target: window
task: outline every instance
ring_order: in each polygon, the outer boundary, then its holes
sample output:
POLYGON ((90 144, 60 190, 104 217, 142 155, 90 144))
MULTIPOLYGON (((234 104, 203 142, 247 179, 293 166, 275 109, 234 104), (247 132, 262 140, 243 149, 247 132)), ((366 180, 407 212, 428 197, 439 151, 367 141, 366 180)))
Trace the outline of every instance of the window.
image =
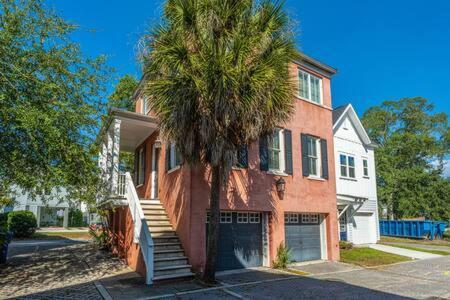
POLYGON ((171 170, 174 169, 181 164, 181 154, 177 148, 175 144, 176 143, 171 143, 169 147, 167 149, 168 153, 166 154, 168 162, 167 163, 167 170, 171 170))
POLYGON ((319 146, 320 139, 311 136, 307 136, 307 154, 309 171, 309 175, 319 177, 320 175, 320 144, 319 146))
POLYGON ((296 213, 290 213, 289 216, 289 223, 298 223, 299 217, 300 216, 296 213))
POLYGON ((354 178, 356 177, 355 170, 355 160, 353 156, 343 155, 345 154, 340 154, 340 166, 341 176, 344 177, 354 178))
POLYGON ((300 97, 311 101, 320 104, 322 103, 322 79, 318 77, 304 71, 299 70, 299 93, 300 97))
POLYGON ((144 175, 145 169, 145 163, 144 154, 144 150, 142 147, 139 151, 138 160, 138 164, 139 168, 138 173, 138 185, 142 185, 144 183, 144 179, 145 173, 144 175))
POLYGON ((149 98, 146 96, 142 98, 142 113, 146 115, 148 114, 150 110, 150 107, 149 98))
POLYGON ((237 215, 237 223, 248 223, 248 213, 240 212, 238 212, 237 215))
POLYGON ((259 223, 260 221, 260 213, 249 213, 249 223, 259 223))
POLYGON ((302 214, 301 217, 302 223, 307 224, 315 224, 319 222, 319 219, 318 214, 302 214))
POLYGON ((282 130, 278 128, 277 128, 269 139, 268 147, 269 155, 269 170, 275 170, 280 171, 284 170, 284 161, 282 158, 282 130))
POLYGON ((232 212, 221 212, 220 215, 220 223, 232 223, 232 212))
POLYGON ((210 212, 207 212, 206 217, 206 223, 210 223, 210 212))
POLYGON ((248 166, 248 152, 247 145, 243 145, 239 147, 235 153, 234 158, 234 162, 233 167, 238 168, 247 168, 248 166))
POLYGON ((363 176, 365 177, 369 177, 368 166, 368 161, 367 159, 363 159, 363 176))
POLYGON ((289 215, 290 214, 286 213, 284 215, 284 221, 285 223, 289 223, 289 215))

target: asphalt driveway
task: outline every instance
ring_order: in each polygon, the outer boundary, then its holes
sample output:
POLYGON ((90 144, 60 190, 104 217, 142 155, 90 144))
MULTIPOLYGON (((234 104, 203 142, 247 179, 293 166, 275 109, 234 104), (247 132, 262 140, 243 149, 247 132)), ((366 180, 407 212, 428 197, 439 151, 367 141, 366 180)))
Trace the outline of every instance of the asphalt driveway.
POLYGON ((159 283, 149 287, 145 285, 144 279, 124 266, 121 262, 107 253, 96 251, 90 243, 64 240, 62 241, 21 241, 12 245, 9 262, 0 268, 0 298, 47 299, 100 299, 104 298, 123 299, 295 299, 450 299, 450 256, 445 256, 433 259, 419 260, 382 267, 368 269, 346 264, 329 262, 291 267, 308 275, 301 275, 263 268, 256 270, 234 273, 223 273, 218 276, 219 285, 212 287, 206 287, 194 279, 186 281, 159 283))
POLYGON ((261 269, 221 275, 217 277, 221 285, 213 287, 204 287, 194 280, 171 283, 160 283, 150 287, 145 286, 143 279, 138 276, 130 274, 121 278, 112 278, 101 281, 113 299, 262 299, 450 299, 450 257, 440 257, 432 259, 413 261, 394 265, 369 269, 341 263, 333 263, 329 262, 291 267, 309 274, 304 276, 270 269, 261 269))

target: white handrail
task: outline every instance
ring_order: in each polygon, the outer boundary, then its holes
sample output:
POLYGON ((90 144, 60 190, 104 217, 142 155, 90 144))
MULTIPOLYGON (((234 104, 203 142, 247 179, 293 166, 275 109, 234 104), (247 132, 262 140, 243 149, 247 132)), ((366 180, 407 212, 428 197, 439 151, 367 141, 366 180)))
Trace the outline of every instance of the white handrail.
POLYGON ((152 284, 154 271, 154 264, 153 260, 154 252, 154 244, 141 206, 140 201, 133 183, 133 181, 129 172, 126 172, 126 195, 133 220, 134 226, 134 242, 139 243, 142 253, 146 267, 146 284, 152 284))

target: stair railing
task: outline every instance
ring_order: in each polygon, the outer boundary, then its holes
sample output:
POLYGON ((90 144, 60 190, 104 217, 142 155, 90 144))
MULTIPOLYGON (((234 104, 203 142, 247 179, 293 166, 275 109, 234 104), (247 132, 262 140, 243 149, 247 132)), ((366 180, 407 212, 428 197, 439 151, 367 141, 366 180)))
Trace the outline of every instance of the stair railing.
POLYGON ((146 284, 152 284, 154 272, 154 244, 141 206, 140 201, 138 196, 131 176, 129 172, 126 172, 126 197, 128 202, 132 217, 134 225, 134 243, 139 243, 146 267, 146 284))

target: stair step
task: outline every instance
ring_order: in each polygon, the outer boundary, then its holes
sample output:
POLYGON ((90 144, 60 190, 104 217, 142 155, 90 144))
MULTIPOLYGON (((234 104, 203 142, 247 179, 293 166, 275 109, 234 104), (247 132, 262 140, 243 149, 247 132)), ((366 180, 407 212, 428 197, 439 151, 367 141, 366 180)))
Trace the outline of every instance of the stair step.
POLYGON ((191 265, 178 265, 174 266, 171 266, 155 268, 154 271, 154 275, 155 277, 167 275, 178 274, 186 273, 190 272, 191 268, 191 265))
POLYGON ((175 231, 171 230, 153 231, 150 230, 152 238, 154 239, 159 237, 164 238, 179 238, 176 235, 175 231))
POLYGON ((154 251, 154 259, 166 258, 173 257, 184 257, 184 251, 181 249, 177 249, 179 250, 162 250, 154 251))
POLYGON ((180 256, 182 257, 169 257, 154 259, 154 268, 162 268, 172 266, 187 265, 188 263, 188 261, 186 257, 184 256, 180 256))
POLYGON ((164 244, 171 243, 180 243, 178 237, 176 236, 154 236, 152 233, 152 238, 154 242, 154 245, 164 244))
POLYGON ((169 220, 160 220, 154 219, 156 220, 151 220, 147 219, 147 223, 149 227, 155 227, 166 226, 170 226, 171 228, 171 222, 170 224, 169 220))
POLYGON ((154 276, 153 279, 155 281, 167 280, 172 279, 184 278, 189 277, 193 277, 194 275, 193 273, 189 271, 190 272, 181 273, 177 273, 168 275, 154 276))
POLYGON ((150 203, 142 202, 142 201, 140 202, 142 207, 148 207, 159 208, 164 209, 164 206, 160 203, 150 203))
POLYGON ((160 200, 158 199, 146 199, 142 198, 140 199, 139 199, 141 204, 161 204, 160 200))
POLYGON ((158 242, 157 244, 155 240, 154 242, 154 247, 155 251, 168 250, 181 250, 181 244, 178 242, 159 243, 158 242))
POLYGON ((165 220, 170 221, 166 214, 164 213, 155 213, 157 214, 151 213, 146 213, 144 210, 144 215, 147 221, 158 220, 165 220))
POLYGON ((173 231, 173 229, 171 225, 159 225, 151 224, 153 225, 148 225, 149 229, 151 233, 156 232, 169 231, 173 231))

